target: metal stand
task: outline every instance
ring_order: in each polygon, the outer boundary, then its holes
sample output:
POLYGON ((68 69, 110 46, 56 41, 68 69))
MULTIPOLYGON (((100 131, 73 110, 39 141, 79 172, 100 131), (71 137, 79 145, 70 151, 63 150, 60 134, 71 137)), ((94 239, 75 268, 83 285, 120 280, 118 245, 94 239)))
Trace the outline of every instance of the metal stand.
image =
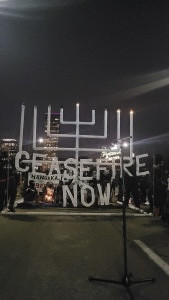
POLYGON ((7 186, 6 201, 6 211, 7 213, 9 202, 9 148, 8 150, 7 165, 7 186))
POLYGON ((132 276, 133 277, 132 273, 129 273, 128 270, 127 250, 127 246, 126 231, 126 208, 123 202, 123 255, 124 269, 124 273, 121 280, 117 281, 119 280, 104 279, 90 276, 88 279, 90 280, 88 281, 97 281, 101 282, 112 283, 120 285, 122 285, 127 288, 131 286, 132 284, 136 284, 150 282, 155 282, 155 278, 148 278, 137 280, 131 280, 132 276))
POLYGON ((129 288, 132 284, 139 284, 149 282, 155 282, 155 278, 148 278, 137 280, 131 280, 132 276, 133 277, 132 273, 129 273, 128 270, 127 248, 126 228, 126 213, 125 194, 124 174, 123 171, 123 150, 121 145, 121 157, 122 163, 121 161, 122 169, 122 183, 123 203, 123 207, 122 205, 123 213, 123 255, 124 269, 124 273, 121 280, 117 281, 119 280, 104 279, 90 276, 88 279, 90 281, 96 281, 108 283, 111 283, 124 286, 130 294, 132 296, 130 291, 129 288))

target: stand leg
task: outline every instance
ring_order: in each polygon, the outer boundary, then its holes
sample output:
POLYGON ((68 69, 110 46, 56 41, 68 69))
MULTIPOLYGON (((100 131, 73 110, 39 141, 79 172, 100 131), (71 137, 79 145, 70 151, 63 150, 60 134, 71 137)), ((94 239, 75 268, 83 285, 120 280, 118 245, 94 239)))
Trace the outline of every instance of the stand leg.
POLYGON ((155 282, 155 278, 149 278, 137 280, 132 281, 130 278, 132 277, 132 274, 130 274, 128 275, 124 277, 123 277, 121 281, 116 280, 106 279, 101 278, 93 277, 92 276, 87 279, 90 281, 96 281, 100 282, 111 283, 115 284, 122 285, 125 287, 129 287, 134 284, 141 284, 145 283, 150 282, 154 283, 155 282))
POLYGON ((88 278, 89 281, 96 281, 108 283, 112 283, 121 285, 122 283, 122 281, 112 280, 108 279, 96 278, 91 276, 91 277, 88 278))

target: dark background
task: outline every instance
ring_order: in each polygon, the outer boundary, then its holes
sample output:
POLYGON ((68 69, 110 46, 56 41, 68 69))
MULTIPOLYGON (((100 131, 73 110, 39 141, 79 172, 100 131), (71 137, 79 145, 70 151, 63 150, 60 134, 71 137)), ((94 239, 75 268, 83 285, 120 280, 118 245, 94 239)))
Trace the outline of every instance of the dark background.
MULTIPOLYGON (((140 151, 154 150, 168 156, 169 143, 168 139, 169 135, 168 125, 169 121, 169 99, 168 95, 169 87, 169 1, 149 1, 137 0, 133 1, 85 0, 24 0, 0 0, 0 97, 1 101, 0 120, 0 138, 19 138, 19 133, 21 104, 26 103, 26 124, 24 134, 24 143, 30 143, 32 136, 33 105, 38 105, 38 136, 43 135, 44 127, 44 114, 47 110, 47 105, 52 104, 52 112, 63 106, 66 120, 75 120, 75 103, 80 102, 80 112, 81 120, 89 121, 91 117, 91 109, 96 109, 96 125, 94 129, 86 128, 85 133, 103 134, 103 110, 107 107, 109 114, 108 128, 109 136, 107 141, 100 142, 94 141, 95 146, 106 145, 116 140, 116 109, 120 108, 122 112, 122 136, 129 135, 129 110, 134 109, 134 142, 140 147, 140 151)), ((65 130, 73 133, 73 128, 67 126, 65 130)), ((90 144, 86 140, 86 145, 90 144)))

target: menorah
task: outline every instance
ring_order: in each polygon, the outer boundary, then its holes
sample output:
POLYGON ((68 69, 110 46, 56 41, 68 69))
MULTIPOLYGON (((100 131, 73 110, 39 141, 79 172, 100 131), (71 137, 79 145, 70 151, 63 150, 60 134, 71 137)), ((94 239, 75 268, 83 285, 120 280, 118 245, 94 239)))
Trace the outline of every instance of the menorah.
MULTIPOLYGON (((91 126, 95 125, 95 110, 92 110, 92 120, 89 122, 81 122, 79 116, 79 105, 77 102, 76 107, 76 121, 63 121, 63 108, 60 109, 60 123, 64 125, 74 125, 76 130, 75 129, 75 134, 57 134, 51 133, 51 105, 48 106, 47 131, 47 137, 71 138, 75 138, 75 147, 51 147, 50 149, 55 151, 70 151, 75 152, 76 172, 78 178, 79 152, 102 152, 103 148, 100 149, 96 148, 84 148, 80 147, 80 139, 107 139, 107 110, 104 110, 104 131, 103 135, 86 135, 80 134, 80 126, 82 125, 86 126, 87 125, 91 126)), ((113 147, 116 154, 118 148, 120 153, 121 159, 121 164, 123 187, 123 248, 124 274, 121 281, 116 280, 91 277, 89 277, 89 281, 96 281, 112 283, 123 285, 125 287, 129 290, 129 287, 133 284, 148 282, 153 282, 156 280, 153 278, 148 278, 140 280, 132 281, 131 279, 131 275, 128 271, 127 254, 126 224, 126 212, 125 199, 124 170, 123 157, 122 142, 127 138, 121 138, 120 129, 120 110, 117 110, 117 147, 113 147)), ((37 108, 35 105, 34 109, 33 126, 33 150, 38 151, 43 151, 45 147, 38 147, 36 143, 37 137, 37 108)), ((26 106, 22 105, 21 114, 20 134, 19 145, 19 152, 22 152, 23 144, 23 137, 24 119, 25 107, 26 106)), ((63 187, 63 201, 66 200, 66 191, 71 198, 72 202, 77 206, 77 186, 75 183, 74 188, 74 197, 67 188, 68 187, 63 187)), ((133 111, 130 111, 130 134, 129 138, 130 142, 130 160, 133 155, 133 111)), ((89 189, 92 195, 92 200, 94 197, 94 191, 89 185, 83 184, 81 191, 81 200, 84 206, 88 207, 93 203, 93 199, 90 204, 84 202, 84 189, 89 189)), ((103 197, 102 190, 99 194, 103 201, 102 203, 105 204, 109 198, 103 197)), ((107 152, 113 152, 112 147, 104 149, 107 152)), ((90 164, 88 159, 86 164, 90 164)), ((99 184, 98 185, 98 189, 101 190, 99 184)), ((95 164, 93 161, 91 164, 95 164)), ((64 163, 60 161, 59 163, 64 163)))
MULTIPOLYGON (((107 119, 108 115, 107 110, 104 110, 104 131, 103 135, 89 135, 80 134, 80 126, 82 125, 87 126, 85 125, 91 126, 95 125, 95 110, 92 110, 92 120, 89 122, 84 122, 80 121, 79 116, 79 103, 76 104, 76 121, 64 121, 63 116, 63 108, 60 109, 60 124, 67 125, 75 125, 75 134, 69 134, 71 133, 63 134, 51 133, 50 127, 51 119, 51 105, 48 106, 47 127, 47 137, 71 138, 75 138, 75 147, 51 147, 50 150, 57 151, 70 151, 75 152, 75 157, 77 164, 79 159, 79 152, 102 152, 103 148, 85 148, 80 147, 80 139, 107 139, 107 119)), ((33 150, 38 151, 44 151, 44 147, 37 146, 37 106, 34 106, 33 127, 33 150)), ((24 125, 25 105, 23 104, 21 108, 21 115, 20 130, 19 147, 19 151, 22 151, 23 147, 23 133, 24 125)), ((130 158, 133 154, 133 111, 130 111, 130 134, 129 138, 130 142, 130 158)), ((120 110, 117 110, 117 146, 119 145, 121 137, 120 136, 120 110)), ((113 152, 112 148, 106 148, 106 152, 113 152)))

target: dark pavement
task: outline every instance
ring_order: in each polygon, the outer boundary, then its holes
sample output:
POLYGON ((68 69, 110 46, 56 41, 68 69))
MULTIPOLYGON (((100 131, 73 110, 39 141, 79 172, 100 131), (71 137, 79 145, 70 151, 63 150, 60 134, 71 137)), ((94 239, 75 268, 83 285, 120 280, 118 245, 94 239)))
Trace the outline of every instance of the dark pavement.
POLYGON ((128 294, 124 287, 108 283, 90 282, 88 279, 89 275, 111 279, 120 280, 123 275, 123 259, 122 218, 118 216, 59 216, 25 215, 14 214, 6 216, 0 216, 0 299, 4 300, 9 299, 25 300, 36 299, 73 299, 118 299, 139 299, 155 300, 159 299, 168 300, 169 296, 168 281, 168 276, 138 247, 134 241, 135 239, 140 240, 153 250, 164 260, 169 263, 169 253, 168 249, 169 241, 169 227, 165 226, 158 218, 150 217, 137 217, 131 216, 127 218, 128 258, 128 268, 129 272, 133 273, 134 279, 152 277, 156 277, 156 282, 137 285, 131 285, 131 289, 132 296, 128 294))

